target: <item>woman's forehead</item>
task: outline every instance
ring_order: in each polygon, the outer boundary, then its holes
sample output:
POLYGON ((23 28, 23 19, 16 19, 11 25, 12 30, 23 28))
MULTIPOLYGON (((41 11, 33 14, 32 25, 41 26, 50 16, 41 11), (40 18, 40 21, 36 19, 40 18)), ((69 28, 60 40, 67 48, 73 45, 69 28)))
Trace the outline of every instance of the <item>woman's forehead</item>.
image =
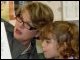
POLYGON ((31 25, 33 25, 31 19, 29 18, 31 17, 26 14, 27 13, 22 13, 21 16, 24 22, 26 22, 30 24, 31 25))

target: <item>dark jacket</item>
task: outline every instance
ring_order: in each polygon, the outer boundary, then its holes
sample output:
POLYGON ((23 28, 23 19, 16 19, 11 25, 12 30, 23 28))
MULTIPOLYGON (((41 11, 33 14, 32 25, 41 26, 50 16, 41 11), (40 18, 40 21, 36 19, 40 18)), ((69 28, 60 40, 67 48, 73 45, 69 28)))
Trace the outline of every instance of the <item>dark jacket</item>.
POLYGON ((3 21, 1 18, 1 22, 4 22, 6 28, 7 35, 9 44, 12 57, 12 59, 39 59, 37 52, 36 47, 35 39, 32 39, 31 42, 31 48, 28 53, 26 53, 22 55, 21 54, 21 53, 24 49, 22 45, 19 44, 16 40, 15 38, 14 40, 13 33, 14 26, 13 26, 9 23, 5 21, 3 21))

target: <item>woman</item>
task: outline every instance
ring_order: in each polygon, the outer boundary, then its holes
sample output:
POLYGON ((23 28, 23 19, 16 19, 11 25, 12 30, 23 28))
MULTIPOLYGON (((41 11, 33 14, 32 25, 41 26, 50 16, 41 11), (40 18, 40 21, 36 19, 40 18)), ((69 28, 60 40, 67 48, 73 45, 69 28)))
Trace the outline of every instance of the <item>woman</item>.
POLYGON ((40 40, 42 40, 42 45, 44 54, 47 59, 75 59, 79 58, 79 38, 78 40, 79 37, 78 32, 78 28, 74 23, 70 23, 66 21, 57 21, 51 24, 48 24, 41 29, 40 32, 40 40))
MULTIPOLYGON (((28 4, 24 4, 24 5, 19 7, 15 12, 15 18, 16 22, 13 30, 12 28, 11 31, 8 32, 8 38, 11 52, 12 58, 13 59, 38 59, 39 58, 38 55, 36 48, 36 39, 35 38, 38 33, 37 29, 39 28, 37 27, 42 27, 44 25, 49 22, 52 22, 53 20, 53 12, 50 7, 42 3, 38 2, 32 2, 28 4)), ((9 29, 10 31, 10 28, 9 29)))

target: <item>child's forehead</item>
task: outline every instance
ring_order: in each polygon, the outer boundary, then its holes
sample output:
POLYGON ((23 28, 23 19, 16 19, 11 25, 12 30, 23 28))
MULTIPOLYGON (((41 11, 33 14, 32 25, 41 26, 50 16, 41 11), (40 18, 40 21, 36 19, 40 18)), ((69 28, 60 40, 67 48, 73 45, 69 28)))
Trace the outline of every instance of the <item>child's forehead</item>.
POLYGON ((56 36, 52 33, 48 33, 50 34, 47 34, 43 36, 41 36, 42 39, 51 40, 49 39, 54 39, 55 37, 56 36))

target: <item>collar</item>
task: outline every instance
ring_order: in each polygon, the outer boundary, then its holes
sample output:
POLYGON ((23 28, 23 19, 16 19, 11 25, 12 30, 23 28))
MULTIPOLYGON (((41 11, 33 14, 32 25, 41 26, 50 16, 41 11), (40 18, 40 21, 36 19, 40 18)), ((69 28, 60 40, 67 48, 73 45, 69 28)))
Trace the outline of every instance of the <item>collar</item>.
POLYGON ((27 48, 26 48, 19 42, 15 39, 14 38, 12 45, 12 56, 14 59, 21 55, 28 54, 32 55, 34 53, 35 49, 35 43, 33 46, 34 40, 31 40, 31 42, 30 49, 28 51, 27 48))

